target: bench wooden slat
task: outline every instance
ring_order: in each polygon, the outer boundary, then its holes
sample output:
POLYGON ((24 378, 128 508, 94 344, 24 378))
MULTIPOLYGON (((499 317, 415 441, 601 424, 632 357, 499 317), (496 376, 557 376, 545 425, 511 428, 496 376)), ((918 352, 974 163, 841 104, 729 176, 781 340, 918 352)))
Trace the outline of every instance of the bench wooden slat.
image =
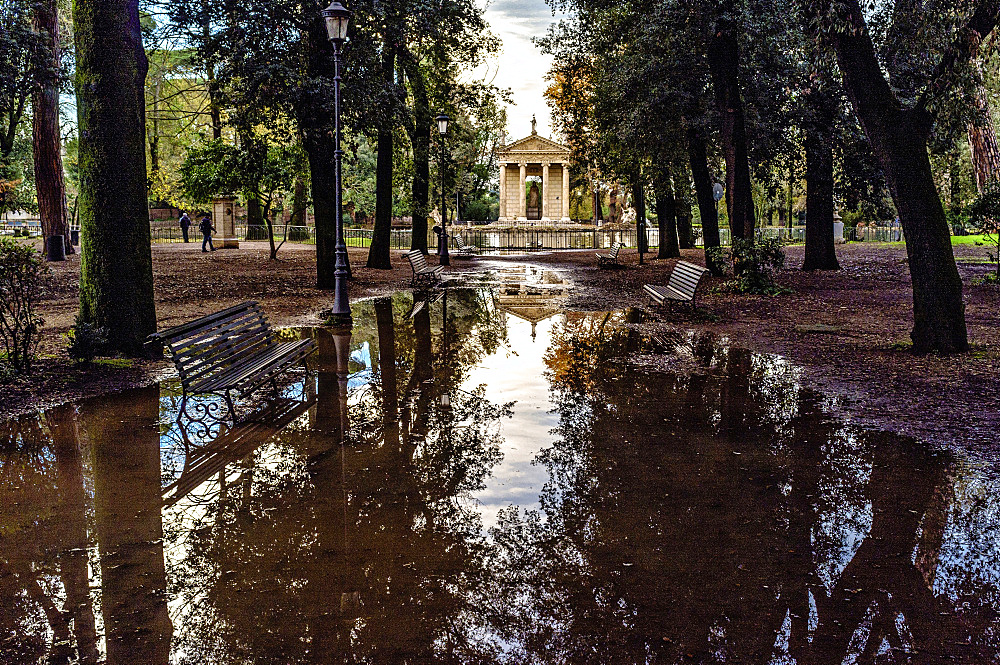
POLYGON ((301 347, 308 345, 310 340, 301 340, 297 342, 285 343, 265 350, 257 355, 249 357, 242 364, 234 365, 196 385, 195 388, 210 391, 227 385, 239 388, 243 382, 265 372, 276 363, 280 363, 284 358, 292 355, 301 347))
POLYGON ((260 348, 254 353, 244 356, 241 362, 230 365, 217 374, 211 375, 194 385, 196 389, 210 391, 224 385, 238 386, 245 379, 252 376, 267 365, 293 352, 297 346, 308 343, 309 340, 301 340, 296 342, 291 342, 260 348))
POLYGON ((174 338, 187 336, 194 331, 207 327, 216 322, 249 309, 255 310, 259 307, 257 301, 248 301, 177 326, 153 334, 148 337, 165 342, 174 338))
POLYGON ((608 254, 603 254, 597 253, 598 263, 599 267, 606 265, 618 265, 618 257, 621 250, 625 245, 619 242, 614 244, 608 254))
POLYGON ((230 391, 235 390, 244 393, 275 377, 318 349, 315 341, 310 339, 279 343, 275 339, 262 310, 256 302, 248 301, 148 336, 146 344, 152 346, 158 345, 167 349, 177 369, 186 397, 189 392, 224 392, 228 401, 230 391))
POLYGON ((443 266, 427 266, 426 258, 420 250, 412 250, 405 255, 410 263, 412 272, 411 283, 415 283, 419 281, 437 281, 440 275, 443 271, 443 266))
POLYGON ((645 292, 658 304, 662 304, 667 299, 683 301, 690 301, 694 308, 697 289, 708 270, 700 266, 684 261, 679 261, 671 272, 667 285, 655 285, 647 284, 643 287, 645 292))

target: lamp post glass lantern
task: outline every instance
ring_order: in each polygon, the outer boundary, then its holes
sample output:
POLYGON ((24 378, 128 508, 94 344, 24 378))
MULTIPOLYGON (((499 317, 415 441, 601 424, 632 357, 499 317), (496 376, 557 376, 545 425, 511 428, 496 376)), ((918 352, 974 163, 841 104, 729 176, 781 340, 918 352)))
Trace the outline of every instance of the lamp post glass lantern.
POLYGON ((436 119, 441 140, 441 158, 439 167, 441 176, 441 232, 439 235, 439 262, 441 265, 450 266, 450 259, 448 245, 446 204, 447 199, 445 189, 445 161, 446 157, 445 146, 445 137, 447 133, 450 120, 448 116, 442 113, 437 116, 436 119))
POLYGON ((347 280, 349 275, 346 244, 344 240, 342 194, 342 162, 340 109, 341 105, 341 47, 346 42, 351 12, 337 0, 333 0, 329 6, 321 12, 329 39, 334 49, 334 110, 335 134, 334 138, 335 174, 335 232, 336 236, 335 255, 335 291, 332 316, 344 323, 351 321, 351 311, 349 301, 347 280))

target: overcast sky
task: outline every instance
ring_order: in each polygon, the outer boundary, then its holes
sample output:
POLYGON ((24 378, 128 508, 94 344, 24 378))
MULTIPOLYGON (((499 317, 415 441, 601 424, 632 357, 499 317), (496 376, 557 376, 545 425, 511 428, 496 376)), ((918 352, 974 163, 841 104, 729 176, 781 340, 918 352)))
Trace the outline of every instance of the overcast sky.
POLYGON ((531 41, 532 37, 543 36, 555 19, 549 6, 542 0, 487 0, 486 17, 494 34, 503 40, 502 53, 482 74, 500 88, 510 88, 513 92, 513 105, 508 106, 508 140, 515 140, 530 134, 532 113, 538 117, 538 133, 549 138, 551 131, 549 110, 542 95, 546 85, 544 78, 551 64, 551 57, 543 54, 531 41))

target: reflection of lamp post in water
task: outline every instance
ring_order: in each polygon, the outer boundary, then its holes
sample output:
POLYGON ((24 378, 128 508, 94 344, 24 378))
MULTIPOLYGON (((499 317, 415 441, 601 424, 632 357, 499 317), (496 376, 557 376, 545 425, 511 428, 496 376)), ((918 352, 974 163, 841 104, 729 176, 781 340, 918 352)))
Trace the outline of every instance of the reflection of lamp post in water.
POLYGON ((440 258, 439 262, 441 265, 450 266, 450 259, 448 245, 446 203, 447 199, 445 189, 445 138, 447 134, 450 118, 446 115, 442 113, 436 119, 441 140, 440 150, 441 154, 440 164, 439 164, 441 187, 441 231, 439 235, 439 254, 440 258))

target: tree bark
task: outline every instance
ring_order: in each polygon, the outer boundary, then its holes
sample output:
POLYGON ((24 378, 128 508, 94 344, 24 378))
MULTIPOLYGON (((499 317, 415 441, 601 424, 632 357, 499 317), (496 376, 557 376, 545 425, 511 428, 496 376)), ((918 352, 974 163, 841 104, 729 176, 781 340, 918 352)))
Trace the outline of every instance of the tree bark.
MULTIPOLYGON (((736 12, 730 7, 723 9, 721 17, 717 21, 715 34, 709 44, 708 57, 717 108, 721 118, 721 136, 726 165, 726 200, 732 236, 752 241, 754 237, 754 209, 743 105, 739 84, 740 57, 738 45, 737 25, 727 16, 736 12)), ((732 4, 732 0, 726 0, 725 4, 732 4)))
POLYGON ((53 236, 63 236, 65 254, 47 254, 51 260, 64 260, 66 254, 75 253, 70 239, 61 147, 59 116, 59 84, 58 80, 61 62, 59 40, 58 9, 56 0, 40 0, 35 4, 34 27, 44 41, 48 54, 50 68, 39 68, 36 80, 36 89, 33 95, 33 122, 32 127, 35 182, 42 232, 48 250, 48 239, 53 236))
MULTIPOLYGON (((703 243, 706 250, 712 247, 719 247, 721 243, 718 224, 718 215, 712 189, 713 185, 707 158, 707 145, 704 137, 695 127, 688 127, 688 149, 692 172, 702 225, 703 243)), ((709 259, 706 252, 706 266, 717 276, 722 274, 723 266, 717 264, 709 259)))
MULTIPOLYGON (((377 132, 376 199, 375 220, 372 239, 367 261, 367 267, 375 269, 391 269, 391 231, 393 196, 392 182, 393 170, 393 123, 389 113, 381 122, 377 132)), ((391 37, 387 36, 383 45, 382 64, 382 78, 387 93, 394 86, 394 69, 396 57, 396 45, 391 37)))
POLYGON ((404 64, 409 81, 413 98, 413 121, 410 134, 413 153, 412 207, 411 242, 411 250, 420 250, 423 254, 428 254, 427 236, 430 207, 429 199, 430 167, 430 144, 433 121, 429 106, 424 77, 416 60, 412 55, 404 51, 404 64))
POLYGON ((810 92, 806 98, 813 116, 805 125, 806 177, 807 185, 805 246, 803 270, 836 270, 840 268, 836 255, 834 239, 833 114, 829 101, 818 92, 810 92))
POLYGON ((293 190, 292 203, 292 210, 290 218, 290 225, 295 226, 306 226, 306 217, 307 200, 306 195, 306 184, 303 178, 300 176, 295 179, 293 190))
POLYGON ((671 170, 673 177, 677 232, 680 249, 694 249, 695 241, 692 223, 692 210, 690 196, 691 189, 690 168, 686 160, 678 154, 673 161, 671 170))
MULTIPOLYGON (((968 350, 968 341, 962 294, 962 282, 955 263, 946 217, 934 182, 926 146, 935 118, 920 101, 912 108, 903 108, 884 76, 857 0, 844 0, 851 28, 831 33, 847 94, 885 174, 904 232, 913 287, 914 325, 911 334, 914 352, 938 351, 947 353, 968 350)), ((978 7, 969 25, 985 37, 996 24, 996 13, 985 5, 978 7)), ((941 62, 952 62, 955 56, 949 51, 941 62)))
POLYGON ((680 257, 676 218, 676 202, 671 182, 669 169, 664 167, 659 169, 653 184, 659 233, 658 254, 657 258, 662 259, 680 257))
POLYGON ((643 255, 648 252, 648 239, 646 231, 646 215, 645 192, 645 184, 641 170, 639 170, 634 177, 632 188, 636 216, 637 248, 639 255, 640 265, 643 261, 643 255))
POLYGON ((81 254, 80 314, 83 320, 107 329, 110 348, 132 356, 142 354, 144 338, 157 330, 153 290, 150 229, 146 193, 145 118, 144 81, 148 66, 142 42, 137 0, 94 0, 75 3, 73 13, 76 50, 76 81, 79 135, 81 254))
MULTIPOLYGON (((332 289, 335 285, 336 212, 335 207, 334 127, 332 101, 325 92, 314 87, 305 90, 298 106, 298 118, 303 134, 303 144, 309 158, 316 238, 317 270, 317 287, 321 289, 332 289)), ((308 77, 315 79, 328 79, 333 71, 333 56, 323 20, 318 14, 306 34, 308 57, 306 67, 308 77)))

